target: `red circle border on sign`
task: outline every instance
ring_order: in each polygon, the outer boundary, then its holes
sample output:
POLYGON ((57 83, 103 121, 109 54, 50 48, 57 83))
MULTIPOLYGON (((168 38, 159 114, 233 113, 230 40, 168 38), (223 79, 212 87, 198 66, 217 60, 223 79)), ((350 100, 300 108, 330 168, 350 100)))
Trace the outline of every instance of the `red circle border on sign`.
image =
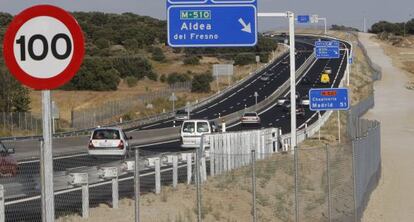
POLYGON ((50 5, 37 5, 24 10, 13 19, 6 32, 3 43, 3 55, 7 66, 14 77, 23 84, 31 88, 38 90, 46 90, 55 89, 63 85, 72 79, 79 69, 83 61, 85 51, 83 31, 74 17, 64 10, 58 7, 50 5), (52 17, 60 21, 67 26, 72 36, 73 42, 73 53, 72 58, 69 64, 62 72, 51 78, 35 78, 24 71, 19 65, 16 60, 13 49, 15 36, 21 27, 29 20, 40 16, 45 16, 52 17))

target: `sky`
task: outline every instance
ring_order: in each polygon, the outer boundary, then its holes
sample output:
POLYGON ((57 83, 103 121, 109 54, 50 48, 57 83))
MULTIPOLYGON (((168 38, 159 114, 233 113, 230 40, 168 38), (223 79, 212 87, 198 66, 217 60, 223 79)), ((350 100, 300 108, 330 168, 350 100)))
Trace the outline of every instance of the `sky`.
MULTIPOLYGON (((326 17, 329 24, 337 24, 351 26, 362 29, 363 25, 363 16, 367 18, 368 26, 380 20, 385 20, 395 22, 402 22, 414 17, 414 0, 408 0, 329 0, 258 0, 259 12, 280 12, 291 11, 297 14, 317 14, 321 17, 326 17)), ((161 19, 165 19, 166 13, 166 0, 0 0, 0 11, 15 14, 32 5, 41 4, 52 4, 63 8, 69 11, 95 11, 119 13, 126 12, 131 12, 142 15, 146 15, 161 19)), ((287 25, 287 22, 282 19, 265 19, 259 18, 259 27, 261 31, 272 30, 287 25)))

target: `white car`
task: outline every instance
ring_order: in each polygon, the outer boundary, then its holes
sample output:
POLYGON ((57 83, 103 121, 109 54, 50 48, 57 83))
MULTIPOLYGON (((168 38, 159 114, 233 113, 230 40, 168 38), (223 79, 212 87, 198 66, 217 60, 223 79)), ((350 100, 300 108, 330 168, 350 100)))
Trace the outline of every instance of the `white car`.
POLYGON ((88 154, 94 156, 127 156, 129 153, 129 144, 128 140, 133 138, 131 137, 128 138, 124 132, 121 128, 117 128, 98 128, 93 131, 89 141, 88 150, 88 154))
POLYGON ((177 110, 175 114, 175 121, 177 122, 181 122, 189 119, 188 117, 188 113, 184 110, 177 110))
POLYGON ((309 96, 305 96, 301 98, 301 100, 300 104, 304 106, 309 106, 310 104, 309 96))
POLYGON ((260 78, 260 80, 264 81, 268 81, 269 80, 269 76, 267 75, 262 75, 260 78))
MULTIPOLYGON (((212 133, 212 128, 211 130, 210 122, 207 120, 186 120, 188 121, 184 121, 181 127, 181 147, 186 148, 198 148, 200 147, 201 139, 202 135, 212 133)), ((205 144, 208 148, 209 145, 208 140, 207 141, 206 139, 205 144)))
POLYGON ((277 100, 277 105, 282 106, 288 99, 289 101, 289 98, 283 97, 279 98, 277 100))
POLYGON ((241 119, 241 123, 244 124, 259 124, 261 123, 261 119, 260 118, 256 112, 246 112, 241 119))
POLYGON ((329 75, 332 74, 332 68, 331 67, 327 67, 324 69, 324 73, 329 74, 329 75))

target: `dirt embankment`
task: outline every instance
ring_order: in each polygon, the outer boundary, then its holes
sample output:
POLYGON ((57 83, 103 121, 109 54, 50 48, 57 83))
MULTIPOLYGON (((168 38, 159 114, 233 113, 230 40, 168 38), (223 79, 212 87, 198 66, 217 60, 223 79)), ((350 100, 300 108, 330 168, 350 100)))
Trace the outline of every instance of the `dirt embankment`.
POLYGON ((414 90, 414 36, 403 38, 401 37, 399 42, 395 43, 394 41, 387 40, 383 40, 377 36, 370 37, 375 42, 381 45, 386 55, 390 57, 392 61, 393 65, 405 71, 408 77, 408 81, 405 85, 407 89, 414 90))

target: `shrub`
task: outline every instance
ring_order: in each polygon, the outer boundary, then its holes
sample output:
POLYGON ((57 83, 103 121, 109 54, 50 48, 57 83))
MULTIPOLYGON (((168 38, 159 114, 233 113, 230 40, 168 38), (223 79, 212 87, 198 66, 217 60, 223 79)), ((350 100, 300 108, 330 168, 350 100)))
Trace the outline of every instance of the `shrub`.
POLYGON ((163 84, 164 83, 167 81, 167 76, 166 78, 165 74, 163 74, 160 76, 160 80, 163 84))
POLYGON ((75 76, 69 83, 62 87, 62 89, 69 90, 89 90, 102 91, 117 90, 118 85, 120 81, 119 73, 116 69, 112 68, 112 64, 110 61, 103 59, 85 59, 83 64, 79 72, 75 76))
POLYGON ((170 74, 167 78, 168 85, 169 84, 171 85, 178 82, 185 82, 190 80, 191 79, 189 75, 187 74, 171 73, 173 74, 170 74))
POLYGON ((129 88, 130 86, 130 88, 133 87, 137 86, 138 80, 136 77, 128 76, 130 77, 126 77, 125 80, 129 88))
POLYGON ((212 77, 211 73, 204 73, 206 74, 195 75, 192 81, 192 87, 191 91, 194 92, 206 93, 211 91, 210 83, 213 81, 213 77, 212 77))
POLYGON ((167 59, 166 58, 161 48, 157 47, 154 47, 152 51, 152 59, 159 62, 163 62, 167 59))
POLYGON ((251 53, 242 53, 237 55, 234 60, 235 61, 235 65, 246 65, 256 63, 256 59, 255 54, 251 53))
POLYGON ((146 76, 150 79, 154 80, 155 75, 152 70, 152 66, 150 63, 146 58, 142 57, 134 57, 130 58, 119 58, 115 60, 113 66, 114 64, 115 69, 117 69, 120 74, 122 78, 129 76, 133 76, 137 78, 139 80, 146 76))
POLYGON ((199 65, 200 63, 200 59, 196 56, 191 56, 184 58, 184 61, 183 61, 185 65, 199 65))

